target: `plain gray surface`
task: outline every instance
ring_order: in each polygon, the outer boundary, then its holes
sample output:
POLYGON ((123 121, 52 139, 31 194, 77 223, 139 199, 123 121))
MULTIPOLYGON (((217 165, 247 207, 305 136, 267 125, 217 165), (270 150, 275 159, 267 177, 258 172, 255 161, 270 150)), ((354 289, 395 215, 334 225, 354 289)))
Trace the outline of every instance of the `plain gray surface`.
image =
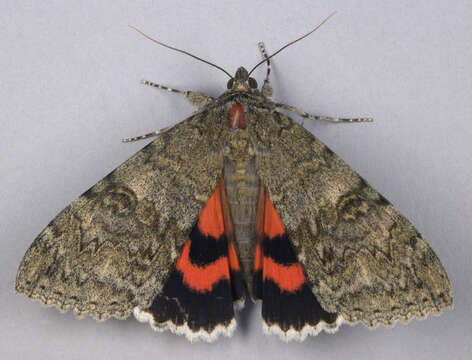
MULTIPOLYGON (((470 1, 227 1, 2 1, 0 5, 0 134, 0 226, 1 232, 0 271, 0 359, 257 359, 462 359, 471 358, 471 284, 472 154, 472 5, 470 1), (304 125, 350 164, 415 224, 441 259, 453 283, 456 310, 422 321, 371 331, 362 326, 343 326, 336 335, 321 334, 302 343, 285 343, 262 334, 259 306, 250 306, 241 313, 239 327, 232 339, 224 338, 213 344, 189 344, 186 339, 167 333, 156 333, 133 319, 98 323, 88 318, 80 321, 14 294, 14 280, 18 264, 32 240, 62 208, 147 143, 122 144, 119 139, 148 132, 178 122, 191 114, 192 108, 182 97, 139 85, 142 78, 182 89, 192 89, 216 95, 225 90, 226 75, 190 58, 155 45, 129 29, 128 24, 135 25, 152 36, 211 60, 233 72, 240 65, 250 67, 260 60, 256 42, 264 39, 269 53, 312 28, 335 9, 339 13, 312 36, 275 57, 272 76, 276 99, 316 114, 338 116, 374 116, 374 124, 340 125, 306 121, 304 125)), ((255 74, 262 84, 263 69, 255 74)))

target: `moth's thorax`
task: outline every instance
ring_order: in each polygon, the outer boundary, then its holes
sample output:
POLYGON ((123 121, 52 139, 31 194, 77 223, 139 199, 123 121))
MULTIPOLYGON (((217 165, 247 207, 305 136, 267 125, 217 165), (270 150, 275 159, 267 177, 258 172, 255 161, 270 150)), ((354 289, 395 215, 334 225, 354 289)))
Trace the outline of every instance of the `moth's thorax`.
POLYGON ((254 259, 254 254, 256 239, 256 226, 257 204, 260 184, 257 174, 255 150, 250 140, 246 127, 247 123, 244 111, 244 107, 239 103, 235 103, 228 112, 229 125, 231 129, 227 145, 224 152, 224 173, 225 185, 231 216, 234 231, 234 235, 243 271, 243 275, 248 286, 249 291, 252 287, 252 270, 254 259))
POLYGON ((247 125, 247 121, 246 117, 244 113, 244 109, 243 105, 239 103, 234 103, 231 107, 228 112, 228 117, 229 127, 232 129, 245 129, 247 125))

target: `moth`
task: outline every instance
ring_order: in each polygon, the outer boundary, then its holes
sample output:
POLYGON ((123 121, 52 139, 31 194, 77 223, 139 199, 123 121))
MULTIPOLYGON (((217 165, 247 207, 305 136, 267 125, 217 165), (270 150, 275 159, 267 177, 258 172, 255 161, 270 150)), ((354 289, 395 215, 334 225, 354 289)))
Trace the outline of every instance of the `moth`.
POLYGON ((184 95, 198 109, 189 118, 167 129, 125 140, 130 141, 157 135, 155 139, 79 197, 54 218, 29 247, 19 267, 16 280, 16 292, 64 311, 73 310, 77 316, 89 315, 98 320, 111 318, 126 319, 132 314, 140 321, 147 322, 156 330, 168 329, 189 339, 212 341, 220 335, 231 336, 236 326, 235 309, 243 305, 246 297, 261 302, 264 332, 278 335, 285 340, 302 340, 321 331, 335 332, 343 322, 352 325, 360 322, 372 329, 380 323, 391 327, 399 320, 405 323, 414 317, 425 318, 429 313, 438 314, 453 304, 451 284, 437 256, 409 221, 342 160, 301 125, 280 111, 293 112, 307 119, 340 122, 364 122, 369 118, 347 119, 310 115, 290 106, 273 101, 270 80, 270 59, 288 46, 313 33, 327 19, 312 31, 268 56, 261 42, 260 47, 263 59, 249 72, 241 66, 233 76, 219 66, 153 39, 159 44, 184 53, 224 71, 230 78, 225 92, 216 98, 198 92, 177 90, 149 82, 144 84, 184 95), (268 67, 261 89, 251 73, 265 62, 268 67))

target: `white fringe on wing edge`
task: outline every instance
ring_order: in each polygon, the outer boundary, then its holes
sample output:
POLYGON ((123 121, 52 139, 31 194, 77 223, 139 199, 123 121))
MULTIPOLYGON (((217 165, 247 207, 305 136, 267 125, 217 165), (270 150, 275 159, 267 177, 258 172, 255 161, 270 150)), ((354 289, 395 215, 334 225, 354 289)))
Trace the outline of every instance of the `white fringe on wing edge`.
POLYGON ((314 326, 307 324, 300 330, 296 330, 293 328, 291 328, 287 331, 282 330, 278 324, 268 325, 263 319, 263 330, 266 335, 278 335, 280 339, 287 342, 290 341, 295 340, 300 342, 305 340, 308 335, 315 336, 319 334, 323 330, 328 333, 332 334, 336 332, 344 321, 343 317, 340 314, 336 319, 335 323, 331 324, 321 321, 314 326))
POLYGON ((235 301, 233 301, 233 307, 234 311, 238 311, 242 310, 245 306, 245 299, 243 296, 242 298, 235 301))
POLYGON ((157 327, 151 314, 137 307, 133 308, 133 314, 138 321, 143 323, 148 322, 153 330, 161 332, 168 330, 177 335, 183 335, 191 342, 202 340, 208 342, 213 342, 221 335, 229 337, 232 335, 236 327, 236 322, 234 318, 231 321, 227 326, 220 324, 215 327, 210 333, 203 329, 196 331, 194 331, 188 327, 187 323, 181 325, 177 325, 170 320, 158 325, 157 327))

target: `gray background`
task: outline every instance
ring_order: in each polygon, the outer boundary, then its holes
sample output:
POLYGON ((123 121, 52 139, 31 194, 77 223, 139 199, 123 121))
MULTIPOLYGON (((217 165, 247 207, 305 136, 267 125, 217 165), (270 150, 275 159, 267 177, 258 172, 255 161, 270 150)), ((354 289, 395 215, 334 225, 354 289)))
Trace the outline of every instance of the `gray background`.
MULTIPOLYGON (((0 1, 0 222, 1 238, 0 261, 0 358, 5 359, 123 359, 127 358, 248 359, 322 358, 337 359, 464 359, 471 355, 471 309, 472 287, 470 272, 471 245, 472 105, 472 5, 470 1, 212 1, 0 1), (182 89, 191 89, 217 95, 225 89, 226 75, 190 58, 153 44, 126 27, 130 23, 155 37, 209 59, 233 72, 240 65, 250 67, 260 59, 256 42, 264 40, 270 52, 312 28, 335 9, 339 13, 314 35, 274 58, 273 81, 276 99, 316 114, 339 116, 374 116, 375 124, 347 125, 305 122, 306 127, 320 138, 398 207, 420 230, 441 259, 453 283, 456 309, 424 321, 371 331, 362 326, 343 326, 335 336, 323 334, 302 343, 285 343, 262 334, 259 306, 250 306, 240 315, 240 326, 232 339, 222 339, 213 344, 190 344, 183 338, 168 333, 158 334, 133 319, 98 323, 89 318, 79 321, 13 293, 16 269, 30 242, 62 208, 147 143, 122 144, 119 139, 140 134, 179 122, 193 110, 181 97, 139 85, 142 78, 182 89)), ((255 76, 262 79, 262 69, 255 76)))

